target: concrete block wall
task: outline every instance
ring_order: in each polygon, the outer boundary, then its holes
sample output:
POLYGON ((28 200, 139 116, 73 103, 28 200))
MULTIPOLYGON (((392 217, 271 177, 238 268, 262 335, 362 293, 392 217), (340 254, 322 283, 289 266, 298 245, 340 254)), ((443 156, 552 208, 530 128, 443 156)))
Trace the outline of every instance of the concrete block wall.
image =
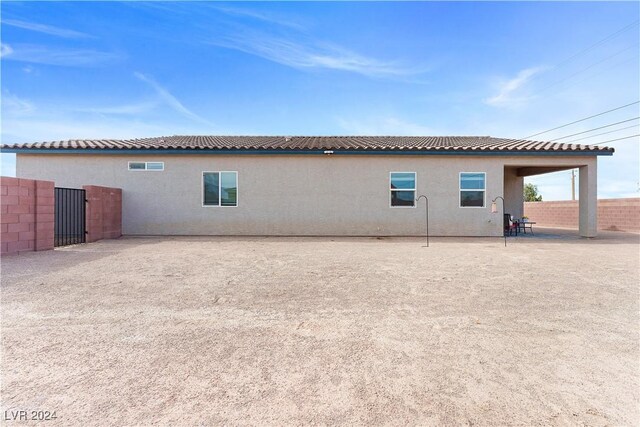
POLYGON ((54 182, 6 177, 0 177, 0 227, 0 251, 3 255, 28 251, 53 249, 54 243, 54 182))
POLYGON ((524 216, 537 223, 536 225, 542 226, 577 229, 579 222, 579 209, 578 201, 550 201, 546 202, 524 202, 524 216))
POLYGON ((640 232, 640 198, 626 198, 624 199, 602 199, 598 201, 598 227, 602 230, 640 232))
MULTIPOLYGON (((640 198, 626 198, 622 199, 598 199, 598 230, 618 231, 640 232, 640 198)), ((548 201, 546 202, 525 202, 524 207, 524 214, 541 226, 577 229, 579 221, 579 201, 548 201)))
POLYGON ((103 239, 111 239, 120 237, 122 234, 122 189, 89 185, 82 188, 86 191, 87 206, 86 217, 87 242, 94 242, 103 239))

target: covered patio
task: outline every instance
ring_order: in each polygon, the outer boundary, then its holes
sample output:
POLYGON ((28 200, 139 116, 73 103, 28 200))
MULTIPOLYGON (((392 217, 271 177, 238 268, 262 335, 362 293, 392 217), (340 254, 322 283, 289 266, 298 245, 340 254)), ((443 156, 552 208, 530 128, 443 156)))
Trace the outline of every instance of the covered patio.
POLYGON ((504 167, 504 212, 510 214, 515 218, 522 218, 524 210, 524 177, 574 169, 579 169, 579 189, 578 193, 579 201, 579 235, 583 237, 596 237, 597 233, 597 156, 588 157, 578 156, 574 158, 567 156, 560 158, 537 158, 525 159, 521 157, 506 161, 504 167))

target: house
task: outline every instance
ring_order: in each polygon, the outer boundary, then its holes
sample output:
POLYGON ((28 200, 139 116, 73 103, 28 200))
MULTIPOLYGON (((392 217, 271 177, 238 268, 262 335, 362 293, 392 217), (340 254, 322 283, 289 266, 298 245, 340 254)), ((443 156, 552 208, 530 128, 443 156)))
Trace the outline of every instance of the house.
POLYGON ((123 188, 123 233, 130 235, 354 235, 424 235, 425 201, 415 202, 419 194, 429 197, 430 234, 445 236, 498 236, 502 234, 501 200, 497 200, 499 213, 491 213, 491 202, 498 196, 504 196, 504 211, 520 218, 523 211, 523 177, 574 168, 579 168, 580 234, 587 237, 596 236, 597 155, 613 155, 613 148, 582 145, 482 137, 318 136, 172 136, 129 140, 74 140, 1 146, 4 153, 17 153, 17 177, 50 180, 58 186, 76 188, 88 184, 123 188))

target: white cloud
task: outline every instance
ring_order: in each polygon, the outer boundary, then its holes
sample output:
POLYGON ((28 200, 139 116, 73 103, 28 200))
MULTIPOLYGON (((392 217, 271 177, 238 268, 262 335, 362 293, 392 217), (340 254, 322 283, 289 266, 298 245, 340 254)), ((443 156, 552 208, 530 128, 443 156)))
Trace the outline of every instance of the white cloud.
POLYGON ((2 109, 3 114, 8 116, 19 115, 23 115, 27 114, 32 113, 35 109, 34 105, 29 101, 25 99, 19 97, 13 94, 8 91, 4 91, 1 101, 2 109))
POLYGON ((206 125, 213 126, 211 122, 186 108, 180 101, 167 90, 150 77, 139 72, 135 72, 134 75, 139 79, 153 88, 156 93, 164 103, 179 113, 188 118, 206 125))
POLYGON ((246 17, 269 23, 291 28, 298 30, 304 30, 304 26, 290 19, 275 15, 271 13, 267 13, 247 8, 236 8, 234 7, 213 5, 212 7, 216 10, 232 16, 237 16, 246 17))
POLYGON ((299 69, 328 69, 352 72, 372 77, 379 77, 394 78, 415 75, 427 71, 426 68, 404 66, 396 62, 383 61, 358 54, 337 46, 324 43, 309 42, 304 44, 298 36, 298 41, 293 41, 282 38, 273 37, 266 34, 255 34, 245 33, 245 34, 226 37, 210 42, 215 45, 244 52, 253 55, 284 65, 299 69))
MULTIPOLYGON (((13 143, 62 140, 69 139, 125 139, 177 134, 205 134, 211 132, 211 125, 196 125, 191 121, 187 122, 171 111, 156 117, 143 117, 135 112, 136 108, 134 104, 127 106, 100 108, 82 110, 73 105, 35 105, 29 102, 32 109, 29 114, 3 114, 2 132, 0 138, 3 143, 13 143)), ((137 109, 141 110, 146 109, 146 104, 141 103, 137 109)), ((6 98, 3 94, 3 103, 6 98)))
POLYGON ((5 57, 13 52, 13 49, 8 44, 0 43, 0 57, 5 57))
POLYGON ((485 103, 489 105, 498 107, 505 106, 518 102, 522 102, 524 98, 516 96, 517 92, 521 90, 530 80, 534 76, 545 69, 542 67, 535 67, 522 70, 513 78, 502 82, 499 86, 497 94, 485 100, 485 103))
POLYGON ((87 38, 93 36, 73 30, 42 24, 12 19, 3 19, 2 24, 20 28, 28 30, 47 34, 65 38, 87 38))
POLYGON ((155 99, 127 103, 111 106, 94 106, 78 107, 74 102, 67 105, 45 105, 38 108, 31 101, 21 98, 5 89, 2 94, 2 110, 3 114, 2 133, 2 141, 7 143, 20 142, 48 141, 66 139, 124 139, 176 133, 199 134, 211 133, 213 124, 189 110, 167 90, 150 77, 138 72, 134 75, 154 90, 155 99), (185 117, 190 122, 184 122, 185 117), (165 111, 160 110, 165 106, 165 111))
POLYGON ((79 108, 73 109, 76 111, 89 113, 102 114, 125 115, 133 115, 145 113, 153 110, 158 107, 159 103, 154 101, 145 102, 125 104, 113 106, 99 107, 93 107, 79 108))
POLYGON ((2 140, 7 143, 18 142, 50 141, 70 139, 112 139, 123 139, 161 135, 169 130, 165 127, 134 119, 116 119, 99 118, 91 119, 85 116, 81 120, 65 114, 53 115, 42 114, 36 117, 18 118, 3 121, 2 140))
POLYGON ((56 48, 25 44, 9 46, 4 43, 0 50, 3 59, 31 63, 35 63, 60 66, 83 67, 88 67, 97 66, 117 61, 123 58, 123 55, 115 52, 107 52, 85 49, 56 48))

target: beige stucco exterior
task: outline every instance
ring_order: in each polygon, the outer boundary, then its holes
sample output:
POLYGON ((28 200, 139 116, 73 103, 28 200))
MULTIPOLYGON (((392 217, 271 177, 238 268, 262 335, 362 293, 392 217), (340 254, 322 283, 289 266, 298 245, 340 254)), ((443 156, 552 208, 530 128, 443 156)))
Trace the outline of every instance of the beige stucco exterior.
POLYGON ((513 167, 504 167, 504 188, 505 212, 510 214, 516 218, 520 218, 523 216, 524 198, 524 177, 517 176, 517 168, 513 167))
MULTIPOLYGON (((542 166, 582 167, 590 178, 584 182, 584 197, 594 197, 593 209, 584 213, 585 229, 595 220, 595 156, 538 156, 376 155, 194 155, 27 154, 19 153, 17 157, 17 177, 56 181, 56 186, 78 188, 87 185, 118 187, 123 189, 123 233, 131 235, 351 235, 355 236, 420 235, 425 234, 425 203, 422 199, 416 208, 390 208, 389 173, 396 172, 417 172, 417 195, 426 194, 430 202, 430 233, 435 236, 498 236, 502 234, 502 215, 491 213, 491 199, 504 194, 506 211, 518 217, 522 215, 522 177, 517 175, 517 168, 542 166), (202 207, 202 171, 238 171, 238 207, 202 207), (485 208, 459 208, 459 172, 486 172, 485 208), (128 171, 128 161, 162 161, 166 165, 164 171, 128 171)), ((583 198, 583 178, 579 194, 583 198)))

